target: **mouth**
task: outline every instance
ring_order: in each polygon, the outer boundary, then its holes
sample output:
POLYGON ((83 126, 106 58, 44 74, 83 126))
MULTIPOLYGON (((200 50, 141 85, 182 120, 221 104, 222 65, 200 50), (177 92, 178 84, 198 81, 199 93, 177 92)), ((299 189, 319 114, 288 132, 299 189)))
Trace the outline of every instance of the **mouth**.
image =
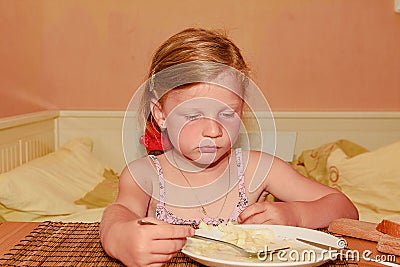
POLYGON ((199 149, 200 152, 203 153, 213 153, 217 152, 218 148, 217 146, 200 146, 199 149))

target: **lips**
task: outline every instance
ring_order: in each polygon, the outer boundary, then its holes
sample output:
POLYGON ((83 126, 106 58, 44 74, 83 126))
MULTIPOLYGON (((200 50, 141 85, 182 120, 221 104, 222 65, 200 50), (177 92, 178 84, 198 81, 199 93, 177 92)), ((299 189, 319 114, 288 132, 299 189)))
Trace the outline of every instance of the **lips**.
POLYGON ((201 146, 200 148, 199 146, 199 151, 202 153, 213 153, 217 152, 218 148, 219 147, 213 146, 201 146))

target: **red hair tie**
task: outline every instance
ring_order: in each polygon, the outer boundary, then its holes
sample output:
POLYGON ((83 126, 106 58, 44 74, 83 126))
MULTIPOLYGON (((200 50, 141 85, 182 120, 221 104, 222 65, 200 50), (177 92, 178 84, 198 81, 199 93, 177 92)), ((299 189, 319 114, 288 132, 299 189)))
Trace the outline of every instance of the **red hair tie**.
POLYGON ((143 144, 148 152, 153 151, 164 151, 168 150, 172 148, 172 146, 167 136, 163 134, 157 129, 156 129, 152 123, 148 122, 147 121, 146 126, 145 134, 140 137, 139 142, 141 144, 143 144))

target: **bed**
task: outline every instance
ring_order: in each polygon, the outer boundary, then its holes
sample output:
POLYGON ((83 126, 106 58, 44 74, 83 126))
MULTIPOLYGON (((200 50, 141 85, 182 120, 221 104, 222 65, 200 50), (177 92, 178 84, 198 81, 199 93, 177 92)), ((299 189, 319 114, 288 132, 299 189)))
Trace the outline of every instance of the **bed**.
MULTIPOLYGON (((29 152, 34 154, 37 148, 39 157, 34 156, 30 160, 15 168, 0 175, 0 220, 7 221, 69 221, 86 222, 99 221, 105 207, 114 200, 117 192, 118 177, 114 170, 105 165, 92 154, 93 142, 89 137, 73 138, 61 146, 54 152, 39 141, 29 142, 22 146, 29 152)), ((4 155, 12 155, 9 150, 2 149, 4 155)), ((24 151, 20 152, 25 155, 24 151)))
MULTIPOLYGON (((77 222, 99 222, 106 206, 114 201, 118 188, 118 174, 125 164, 122 148, 121 130, 123 123, 124 112, 114 111, 44 111, 0 119, 0 221, 50 221, 77 222)), ((400 173, 397 161, 400 150, 400 113, 392 112, 380 113, 300 113, 281 112, 274 114, 277 131, 276 140, 277 156, 291 163, 293 167, 306 176, 341 190, 347 194, 357 205, 362 214, 361 218, 370 221, 379 221, 382 217, 400 213, 399 195, 400 173)), ((133 150, 134 157, 141 157, 146 153, 142 145, 137 142, 133 150)), ((258 117, 261 122, 268 116, 258 113, 258 117)), ((138 129, 137 141, 141 133, 138 129)))

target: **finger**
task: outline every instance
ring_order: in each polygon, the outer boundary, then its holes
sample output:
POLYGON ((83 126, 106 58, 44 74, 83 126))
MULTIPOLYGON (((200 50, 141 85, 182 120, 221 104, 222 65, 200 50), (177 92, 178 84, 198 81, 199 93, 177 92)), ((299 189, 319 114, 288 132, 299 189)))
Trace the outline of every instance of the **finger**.
POLYGON ((242 222, 242 224, 273 224, 273 218, 270 217, 268 213, 264 212, 262 212, 260 213, 254 214, 242 222))
POLYGON ((151 217, 146 217, 141 219, 142 221, 146 221, 150 223, 148 224, 141 224, 138 220, 138 224, 140 224, 145 227, 153 227, 151 232, 152 232, 153 239, 157 240, 158 239, 166 239, 185 238, 189 236, 193 236, 195 231, 194 231, 193 227, 192 227, 188 225, 175 225, 164 222, 151 217))
MULTIPOLYGON (((168 226, 169 223, 159 220, 153 217, 143 217, 145 218, 138 219, 138 222, 140 225, 139 221, 145 221, 151 223, 153 223, 154 225, 158 225, 167 224, 168 226)), ((147 224, 150 225, 152 224, 147 224)))
POLYGON ((164 266, 166 262, 170 261, 176 254, 165 255, 153 254, 147 260, 140 263, 140 266, 150 266, 155 267, 164 266))
POLYGON ((149 227, 154 227, 153 235, 153 239, 155 240, 166 239, 183 239, 194 235, 194 229, 190 226, 177 225, 165 224, 161 224, 163 225, 151 226, 149 227))
POLYGON ((151 267, 160 267, 164 266, 166 262, 162 262, 158 263, 154 263, 146 265, 146 266, 151 267))
POLYGON ((150 253, 164 255, 174 255, 180 251, 184 246, 187 240, 183 240, 175 239, 173 240, 158 240, 152 243, 152 246, 150 250, 150 253))
POLYGON ((267 207, 267 205, 263 205, 259 203, 254 203, 245 209, 238 217, 238 221, 239 223, 243 223, 256 214, 266 211, 267 207))

